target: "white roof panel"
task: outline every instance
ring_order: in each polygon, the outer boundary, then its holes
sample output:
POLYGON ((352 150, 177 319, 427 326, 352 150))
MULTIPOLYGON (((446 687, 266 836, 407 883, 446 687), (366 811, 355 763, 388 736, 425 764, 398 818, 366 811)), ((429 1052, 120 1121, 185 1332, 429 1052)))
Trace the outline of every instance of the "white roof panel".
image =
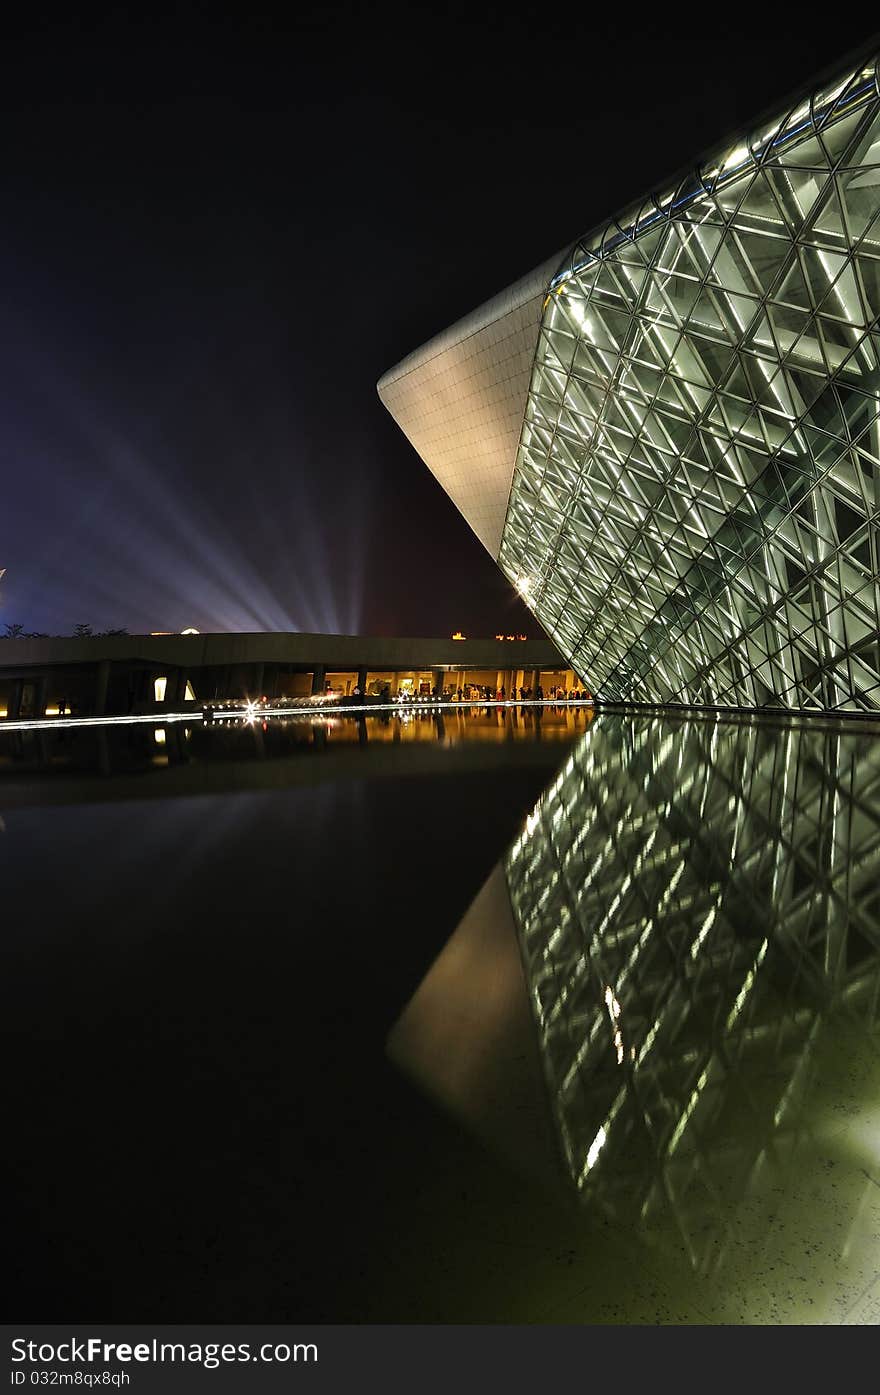
POLYGON ((565 254, 560 251, 520 280, 423 345, 382 376, 377 386, 380 399, 495 560, 498 556, 546 291, 565 254))

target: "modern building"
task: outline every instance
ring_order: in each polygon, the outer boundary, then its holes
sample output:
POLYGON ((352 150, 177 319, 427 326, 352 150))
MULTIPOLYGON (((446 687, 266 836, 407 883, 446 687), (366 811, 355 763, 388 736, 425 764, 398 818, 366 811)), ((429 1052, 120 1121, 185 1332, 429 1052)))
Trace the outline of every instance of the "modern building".
POLYGON ((880 708, 880 73, 876 57, 817 86, 600 227, 404 359, 379 380, 379 397, 581 680, 604 701, 871 712, 880 708))

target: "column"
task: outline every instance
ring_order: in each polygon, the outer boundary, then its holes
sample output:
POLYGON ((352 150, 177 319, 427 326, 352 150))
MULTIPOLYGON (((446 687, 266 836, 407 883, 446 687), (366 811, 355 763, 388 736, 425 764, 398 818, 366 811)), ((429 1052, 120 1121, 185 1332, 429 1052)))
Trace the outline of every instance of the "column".
POLYGON ((254 669, 252 683, 252 691, 250 695, 253 700, 258 700, 263 696, 263 691, 265 667, 264 663, 256 663, 254 669))
POLYGON ((326 673, 325 665, 316 665, 312 674, 312 686, 311 691, 313 696, 318 695, 323 695, 325 691, 326 673))
POLYGON ((367 692, 368 672, 367 667, 359 667, 357 671, 357 685, 360 690, 361 697, 366 697, 367 692))
POLYGON ((185 686, 185 677, 183 669, 168 669, 164 702, 165 706, 176 708, 181 705, 185 686))
POLYGON ((12 686, 8 708, 8 717, 11 719, 18 719, 20 715, 23 685, 23 679, 20 678, 15 680, 12 686))
POLYGON ((95 683, 94 710, 95 715, 104 715, 106 710, 110 671, 110 660, 103 660, 97 666, 95 683))
POLYGON ((35 719, 45 718, 47 680, 45 675, 37 675, 34 680, 34 706, 33 715, 35 719))
POLYGON ((432 689, 436 689, 441 698, 446 676, 445 671, 442 669, 432 669, 432 689))

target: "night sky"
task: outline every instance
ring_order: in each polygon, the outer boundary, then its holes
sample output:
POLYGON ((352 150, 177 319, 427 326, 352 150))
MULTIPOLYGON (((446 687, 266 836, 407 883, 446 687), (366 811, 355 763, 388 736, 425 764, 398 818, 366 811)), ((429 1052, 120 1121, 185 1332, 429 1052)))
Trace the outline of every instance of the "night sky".
POLYGON ((870 27, 787 33, 756 8, 749 31, 719 31, 697 41, 671 31, 668 13, 651 29, 627 6, 616 30, 582 6, 536 6, 531 20, 487 8, 350 7, 304 4, 283 13, 242 6, 233 20, 218 5, 144 15, 6 28, 2 91, 5 146, 0 253, 3 313, 0 436, 4 498, 0 514, 0 625, 67 634, 79 622, 138 631, 287 629, 416 635, 541 632, 379 402, 374 383, 398 359, 821 71, 870 41, 870 27))

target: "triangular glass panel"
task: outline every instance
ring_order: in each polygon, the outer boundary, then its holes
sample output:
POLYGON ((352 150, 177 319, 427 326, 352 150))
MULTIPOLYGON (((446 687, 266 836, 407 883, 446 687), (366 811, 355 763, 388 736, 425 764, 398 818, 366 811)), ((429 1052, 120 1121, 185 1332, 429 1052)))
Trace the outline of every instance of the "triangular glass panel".
POLYGON ((781 285, 775 289, 773 298, 775 302, 808 312, 812 312, 814 307, 800 261, 795 258, 790 266, 782 281, 781 285))
POLYGON ((817 137, 813 136, 798 142, 793 148, 780 154, 777 158, 780 166, 801 170, 812 170, 821 175, 826 174, 829 164, 827 152, 817 137))
POLYGON ((766 295, 770 294, 780 274, 792 257, 792 242, 789 236, 775 236, 736 228, 734 235, 751 274, 755 290, 766 295))

